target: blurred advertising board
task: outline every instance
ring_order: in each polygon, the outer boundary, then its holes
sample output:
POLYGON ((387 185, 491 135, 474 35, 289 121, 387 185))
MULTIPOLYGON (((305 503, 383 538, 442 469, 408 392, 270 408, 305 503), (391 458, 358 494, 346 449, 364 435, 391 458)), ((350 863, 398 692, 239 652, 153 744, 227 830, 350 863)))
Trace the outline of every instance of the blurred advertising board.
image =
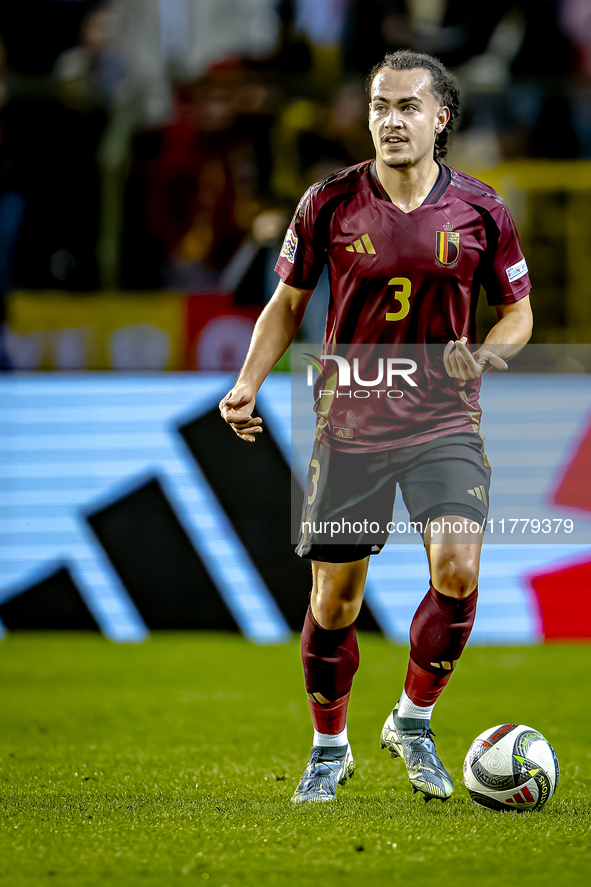
POLYGON ((13 367, 18 370, 171 370, 181 368, 184 351, 186 295, 173 292, 137 292, 69 293, 57 291, 16 291, 8 297, 7 350, 13 367))
POLYGON ((91 370, 150 371, 183 370, 234 371, 239 369, 244 359, 260 306, 236 306, 231 295, 188 295, 177 292, 133 292, 69 293, 57 291, 16 291, 8 297, 6 344, 11 365, 17 370, 91 370))
POLYGON ((260 311, 259 305, 234 306, 232 295, 204 295, 187 296, 187 327, 185 369, 197 369, 207 371, 236 371, 241 367, 247 352, 253 329, 260 311))

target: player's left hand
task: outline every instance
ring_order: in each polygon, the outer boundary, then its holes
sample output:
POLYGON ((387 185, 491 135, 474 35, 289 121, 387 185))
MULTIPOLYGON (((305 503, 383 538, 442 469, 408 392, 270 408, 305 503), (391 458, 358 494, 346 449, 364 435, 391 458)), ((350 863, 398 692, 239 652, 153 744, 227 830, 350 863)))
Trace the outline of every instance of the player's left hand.
POLYGON ((505 371, 508 367, 506 362, 490 349, 483 346, 473 353, 466 347, 467 338, 463 336, 461 340, 449 341, 444 350, 444 364, 449 377, 463 381, 479 378, 482 374, 492 367, 505 371))

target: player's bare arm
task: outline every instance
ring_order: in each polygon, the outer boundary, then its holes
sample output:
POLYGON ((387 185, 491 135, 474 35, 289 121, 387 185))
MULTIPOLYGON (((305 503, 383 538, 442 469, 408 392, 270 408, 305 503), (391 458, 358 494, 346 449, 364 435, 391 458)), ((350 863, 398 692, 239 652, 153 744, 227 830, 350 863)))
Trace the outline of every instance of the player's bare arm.
POLYGON ((532 332, 533 318, 529 295, 510 305, 496 307, 499 320, 491 329, 482 346, 472 354, 467 346, 467 339, 464 337, 456 342, 450 341, 444 350, 444 363, 450 377, 464 381, 480 377, 484 372, 492 367, 503 370, 507 369, 506 361, 515 356, 529 340, 532 332))
POLYGON ((220 402, 219 406, 222 416, 240 438, 249 442, 256 441, 255 435, 262 431, 262 419, 252 416, 257 393, 268 374, 292 342, 303 318, 307 304, 313 291, 294 288, 284 283, 280 282, 272 298, 261 314, 255 326, 247 355, 234 386, 220 402))

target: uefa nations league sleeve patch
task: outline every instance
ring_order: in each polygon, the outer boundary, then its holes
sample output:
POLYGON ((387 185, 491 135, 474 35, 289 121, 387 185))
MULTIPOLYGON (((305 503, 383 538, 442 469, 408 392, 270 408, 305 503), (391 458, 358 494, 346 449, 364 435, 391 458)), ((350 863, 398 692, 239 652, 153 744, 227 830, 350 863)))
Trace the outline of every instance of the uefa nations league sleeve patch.
POLYGON ((292 264, 294 263, 298 242, 298 238, 290 227, 287 231, 280 254, 280 257, 284 257, 292 264))
POLYGON ((511 283, 521 278, 528 272, 528 268, 524 257, 521 261, 513 265, 506 269, 506 273, 509 281, 511 283))

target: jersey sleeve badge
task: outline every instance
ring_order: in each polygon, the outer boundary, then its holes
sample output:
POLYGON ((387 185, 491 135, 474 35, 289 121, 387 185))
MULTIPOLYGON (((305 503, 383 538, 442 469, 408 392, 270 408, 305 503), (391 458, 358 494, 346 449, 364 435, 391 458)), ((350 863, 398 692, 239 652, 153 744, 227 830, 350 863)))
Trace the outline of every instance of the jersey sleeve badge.
POLYGON ((294 264, 298 243, 298 238, 290 227, 287 231, 280 254, 280 257, 284 257, 292 264, 294 264))
POLYGON ((525 275, 528 271, 528 267, 525 258, 522 258, 519 262, 513 265, 506 269, 506 273, 509 281, 511 283, 519 279, 525 275))

